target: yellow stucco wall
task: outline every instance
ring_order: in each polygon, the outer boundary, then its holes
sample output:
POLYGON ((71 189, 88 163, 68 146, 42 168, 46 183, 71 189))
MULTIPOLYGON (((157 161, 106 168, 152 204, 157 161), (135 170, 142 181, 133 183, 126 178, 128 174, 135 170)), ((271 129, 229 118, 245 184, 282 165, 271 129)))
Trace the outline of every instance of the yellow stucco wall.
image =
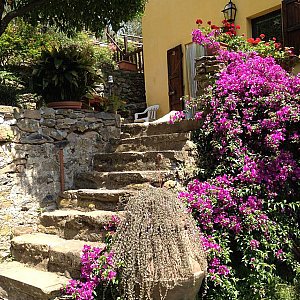
MULTIPOLYGON (((147 3, 143 21, 144 54, 145 66, 145 75, 147 100, 148 106, 155 104, 160 104, 160 109, 158 113, 159 117, 169 112, 168 84, 167 63, 167 50, 181 44, 184 52, 185 48, 184 45, 191 42, 191 32, 196 27, 195 20, 199 18, 205 21, 211 20, 214 24, 221 25, 221 22, 224 18, 221 11, 229 1, 227 0, 151 0, 147 3)), ((237 14, 236 23, 241 26, 240 33, 244 33, 249 36, 251 35, 250 19, 275 10, 280 8, 281 0, 233 0, 237 7, 237 14)), ((187 95, 186 67, 184 62, 185 88, 185 92, 187 95)))

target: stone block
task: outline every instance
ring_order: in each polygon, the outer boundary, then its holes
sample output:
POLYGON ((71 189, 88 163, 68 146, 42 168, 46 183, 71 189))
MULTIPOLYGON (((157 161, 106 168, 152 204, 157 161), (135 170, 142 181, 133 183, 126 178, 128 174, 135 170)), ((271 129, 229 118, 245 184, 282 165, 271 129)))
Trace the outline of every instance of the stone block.
POLYGON ((23 118, 33 119, 37 119, 37 120, 41 119, 41 112, 38 110, 24 110, 23 113, 23 118))
POLYGON ((11 141, 15 135, 14 134, 12 127, 8 125, 0 124, 0 142, 4 142, 11 141))
POLYGON ((33 133, 29 135, 20 139, 20 142, 24 144, 41 144, 53 142, 53 139, 48 136, 41 134, 37 133, 33 133))
POLYGON ((0 113, 13 113, 15 109, 16 110, 20 110, 19 109, 15 107, 9 106, 0 105, 0 113))
POLYGON ((42 126, 49 127, 53 128, 51 127, 55 127, 56 123, 55 119, 46 119, 42 118, 40 122, 41 127, 42 126))
POLYGON ((39 122, 37 120, 31 119, 19 119, 17 123, 17 126, 20 130, 31 133, 37 132, 40 126, 39 122))
POLYGON ((54 120, 55 116, 55 110, 51 108, 44 107, 40 109, 42 117, 45 118, 53 118, 54 120))
POLYGON ((66 131, 58 130, 57 130, 53 128, 43 128, 42 133, 43 131, 43 134, 52 138, 55 140, 61 141, 62 140, 66 138, 67 137, 67 133, 66 131))

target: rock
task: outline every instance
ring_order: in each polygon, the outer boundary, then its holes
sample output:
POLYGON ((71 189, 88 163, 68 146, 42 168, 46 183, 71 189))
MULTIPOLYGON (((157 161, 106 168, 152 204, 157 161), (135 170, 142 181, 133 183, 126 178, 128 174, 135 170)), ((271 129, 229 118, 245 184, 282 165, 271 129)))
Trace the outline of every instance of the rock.
POLYGON ((37 119, 37 120, 41 119, 41 112, 38 110, 24 110, 23 114, 23 118, 33 119, 37 119))
POLYGON ((0 105, 0 113, 13 113, 15 109, 16 111, 19 110, 18 108, 10 106, 0 105))
POLYGON ((66 138, 67 137, 67 133, 65 131, 57 130, 53 128, 44 128, 43 130, 43 134, 52 138, 55 140, 61 141, 62 140, 66 138))
POLYGON ((33 133, 25 137, 21 138, 20 142, 24 144, 41 144, 46 143, 53 142, 53 139, 48 136, 41 134, 37 133, 33 133))
POLYGON ((39 122, 37 120, 31 119, 19 119, 17 123, 18 128, 23 131, 33 133, 38 131, 39 127, 39 122))
POLYGON ((76 125, 75 125, 72 127, 74 131, 78 131, 83 133, 84 132, 88 130, 89 129, 89 125, 87 123, 83 122, 77 122, 76 125))
POLYGON ((47 119, 41 119, 40 125, 47 127, 55 127, 56 123, 55 119, 45 118, 47 119))
POLYGON ((51 108, 44 107, 40 109, 41 113, 43 118, 55 118, 55 110, 51 108))
POLYGON ((4 142, 11 141, 13 139, 14 135, 14 133, 11 127, 12 126, 1 124, 0 125, 0 142, 4 142))

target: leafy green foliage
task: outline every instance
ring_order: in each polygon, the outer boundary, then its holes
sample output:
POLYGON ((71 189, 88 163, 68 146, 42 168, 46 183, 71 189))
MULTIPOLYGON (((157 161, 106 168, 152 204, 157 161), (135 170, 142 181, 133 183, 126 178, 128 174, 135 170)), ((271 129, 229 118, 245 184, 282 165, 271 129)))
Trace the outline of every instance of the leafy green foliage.
POLYGON ((101 79, 94 66, 95 61, 93 55, 93 48, 89 45, 83 45, 71 43, 66 45, 43 50, 41 60, 38 61, 33 71, 33 87, 35 92, 41 95, 46 102, 52 101, 71 100, 79 100, 92 90, 92 85, 97 81, 101 79))
POLYGON ((69 33, 76 31, 80 31, 84 29, 88 29, 99 34, 104 27, 109 24, 115 28, 119 27, 120 23, 133 19, 136 15, 144 10, 146 0, 120 0, 116 1, 106 0, 89 0, 85 1, 75 0, 71 1, 47 0, 15 0, 13 1, 2 1, 0 7, 0 14, 2 18, 0 26, 0 35, 4 32, 6 27, 13 18, 23 16, 34 25, 41 23, 50 26, 55 26, 62 31, 69 33), (3 12, 8 12, 3 14, 3 12))
POLYGON ((0 103, 1 105, 5 105, 16 106, 17 104, 17 97, 24 89, 24 87, 22 79, 15 74, 11 72, 3 70, 0 70, 0 103))
POLYGON ((3 67, 24 64, 30 64, 35 60, 40 58, 42 50, 52 45, 57 45, 59 40, 64 40, 63 36, 52 29, 47 30, 47 32, 43 32, 43 28, 41 25, 34 27, 25 22, 20 19, 17 19, 9 25, 5 32, 0 37, 0 65, 3 67))
POLYGON ((96 62, 97 67, 102 70, 104 69, 108 70, 117 68, 116 67, 116 63, 113 58, 113 51, 107 47, 94 46, 94 55, 96 62))

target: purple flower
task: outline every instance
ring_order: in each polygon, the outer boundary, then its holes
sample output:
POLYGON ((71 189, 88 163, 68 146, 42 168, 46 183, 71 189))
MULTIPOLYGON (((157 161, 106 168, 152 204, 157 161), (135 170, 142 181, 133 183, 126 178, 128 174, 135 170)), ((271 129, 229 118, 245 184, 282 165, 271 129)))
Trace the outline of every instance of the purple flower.
POLYGON ((250 246, 252 250, 259 248, 260 244, 260 242, 254 239, 253 238, 250 242, 250 246))

